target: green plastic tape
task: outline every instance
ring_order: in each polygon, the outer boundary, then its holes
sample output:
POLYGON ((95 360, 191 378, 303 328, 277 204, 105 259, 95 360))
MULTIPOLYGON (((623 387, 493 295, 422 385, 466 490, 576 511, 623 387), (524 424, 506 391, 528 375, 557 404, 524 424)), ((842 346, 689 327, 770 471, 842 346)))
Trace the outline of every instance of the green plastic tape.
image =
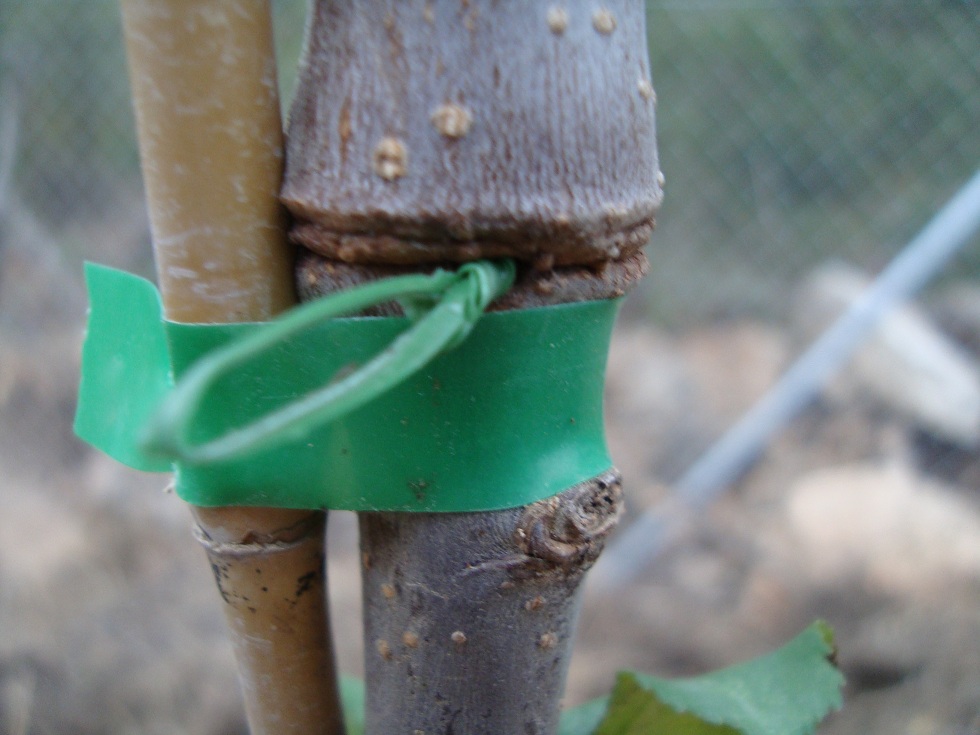
POLYGON ((125 465, 149 472, 167 472, 172 470, 171 461, 146 455, 138 445, 137 436, 173 385, 170 364, 170 348, 162 321, 162 305, 156 288, 148 281, 117 270, 86 263, 85 273, 90 302, 88 322, 82 357, 82 370, 74 426, 75 433, 81 438, 125 465))
POLYGON ((390 390, 440 355, 464 342, 492 300, 505 293, 513 283, 516 269, 512 261, 482 261, 466 264, 454 273, 440 269, 431 274, 414 274, 388 278, 329 295, 303 305, 193 361, 152 419, 145 436, 145 447, 184 463, 207 464, 235 459, 306 436, 311 430, 343 416, 390 390), (190 435, 205 398, 222 377, 237 371, 268 351, 297 338, 314 325, 393 300, 399 301, 414 322, 384 349, 364 363, 284 405, 272 407, 249 422, 200 440, 190 435))
MULTIPOLYGON (((203 464, 167 461, 141 450, 138 439, 174 381, 203 356, 268 325, 193 325, 164 322, 158 294, 151 283, 126 273, 89 264, 86 273, 91 303, 75 429, 79 436, 124 464, 148 471, 175 470, 177 494, 192 504, 430 512, 476 511, 515 507, 546 498, 610 468, 603 430, 602 401, 605 361, 618 299, 485 314, 460 345, 434 359, 398 385, 365 404, 280 446, 257 451, 239 459, 203 464)), ((408 318, 337 318, 322 322, 284 341, 217 381, 205 396, 190 436, 204 442, 286 405, 349 373, 384 350, 413 323, 408 318)))

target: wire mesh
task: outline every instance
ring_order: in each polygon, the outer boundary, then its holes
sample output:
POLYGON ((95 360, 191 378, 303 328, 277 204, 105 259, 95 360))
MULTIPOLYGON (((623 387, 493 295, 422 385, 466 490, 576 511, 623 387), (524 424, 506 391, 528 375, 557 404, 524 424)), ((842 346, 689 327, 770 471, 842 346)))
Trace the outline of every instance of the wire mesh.
POLYGON ((833 254, 872 269, 882 266, 974 170, 980 158, 980 24, 975 3, 965 2, 654 2, 649 5, 648 23, 654 80, 659 100, 659 140, 668 189, 659 229, 650 251, 655 266, 647 296, 667 317, 687 319, 757 309, 773 313, 787 298, 787 289, 807 266, 833 254), (712 284, 692 300, 688 286, 693 280, 712 284))
MULTIPOLYGON (((873 269, 881 266, 969 175, 980 158, 980 25, 975 2, 800 2, 729 0, 670 2, 649 2, 648 23, 654 80, 659 99, 659 139, 668 195, 650 252, 655 268, 644 293, 652 315, 670 323, 733 313, 778 311, 796 277, 809 265, 833 253, 873 269), (693 298, 690 283, 711 283, 693 298)), ((7 139, 0 157, 14 171, 8 191, 61 239, 61 246, 87 252, 83 223, 120 216, 119 206, 138 207, 138 199, 125 195, 139 188, 138 164, 117 5, 113 0, 4 0, 0 5, 0 123, 16 130, 16 146, 7 139)), ((279 0, 274 3, 285 100, 289 98, 302 32, 305 2, 279 0)))
MULTIPOLYGON (((139 197, 132 194, 141 190, 138 155, 123 44, 118 0, 0 0, 0 129, 9 132, 0 142, 0 172, 9 169, 9 183, 0 207, 25 209, 57 240, 57 247, 78 258, 100 247, 88 225, 100 221, 99 237, 116 221, 127 222, 143 208, 139 197)), ((280 80, 284 102, 291 93, 306 10, 304 2, 280 0, 274 3, 278 47, 283 58, 280 80)))

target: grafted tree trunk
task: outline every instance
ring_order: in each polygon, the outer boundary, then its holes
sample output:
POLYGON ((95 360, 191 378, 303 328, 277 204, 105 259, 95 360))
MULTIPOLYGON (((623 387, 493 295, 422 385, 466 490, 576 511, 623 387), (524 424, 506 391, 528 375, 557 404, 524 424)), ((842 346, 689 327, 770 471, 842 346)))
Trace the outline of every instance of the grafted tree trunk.
POLYGON ((622 508, 619 474, 612 471, 545 500, 520 508, 491 512, 454 514, 367 513, 360 515, 364 592, 368 733, 514 733, 541 735, 556 731, 578 608, 578 589, 584 573, 595 561, 622 508))
MULTIPOLYGON (((647 59, 644 5, 641 0, 514 2, 491 0, 316 0, 291 119, 283 200, 295 218, 290 237, 306 249, 297 263, 297 288, 304 300, 390 274, 491 257, 511 257, 520 261, 516 286, 490 308, 516 309, 621 296, 647 269, 643 253, 663 193, 655 143, 655 101, 647 59)), ((554 735, 577 611, 577 588, 620 514, 621 496, 618 472, 612 469, 546 500, 504 511, 448 514, 365 513, 361 515, 368 734, 554 735)), ((375 313, 394 313, 398 307, 386 304, 375 313)))
POLYGON ((380 264, 461 261, 504 256, 539 262, 542 266, 606 262, 637 251, 647 242, 662 195, 654 136, 654 98, 646 47, 644 5, 640 0, 517 2, 486 0, 317 0, 290 121, 286 179, 282 197, 295 219, 293 239, 333 260, 380 264))

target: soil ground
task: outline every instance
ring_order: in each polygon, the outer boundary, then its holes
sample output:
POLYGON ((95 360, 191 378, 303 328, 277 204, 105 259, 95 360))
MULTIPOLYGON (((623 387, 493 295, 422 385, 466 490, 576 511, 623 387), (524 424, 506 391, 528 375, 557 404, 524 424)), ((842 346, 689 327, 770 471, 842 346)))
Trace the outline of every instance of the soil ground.
MULTIPOLYGON (((773 649, 818 617, 830 622, 838 632, 841 664, 848 678, 845 709, 821 725, 824 735, 979 735, 980 719, 980 465, 973 454, 945 445, 871 401, 829 393, 782 433, 738 485, 706 511, 627 588, 603 596, 587 590, 566 700, 570 704, 607 692, 617 669, 632 668, 662 675, 692 675, 773 649)), ((245 732, 230 650, 210 572, 191 535, 189 514, 176 497, 166 492, 166 478, 128 471, 77 442, 70 431, 85 303, 77 266, 7 243, 0 271, 0 734, 231 735, 245 732)), ((631 317, 620 324, 611 356, 607 393, 611 451, 625 473, 631 517, 668 495, 670 483, 775 380, 794 350, 787 326, 742 319, 667 333, 631 317)), ((340 663, 355 675, 361 667, 356 531, 352 514, 335 513, 330 524, 330 576, 340 663)))

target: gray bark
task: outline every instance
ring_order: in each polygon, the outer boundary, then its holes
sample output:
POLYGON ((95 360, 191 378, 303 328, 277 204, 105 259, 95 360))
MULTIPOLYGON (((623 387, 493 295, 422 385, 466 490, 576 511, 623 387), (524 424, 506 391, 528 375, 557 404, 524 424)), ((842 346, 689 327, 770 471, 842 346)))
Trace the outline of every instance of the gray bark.
POLYGON ((619 258, 640 249, 649 238, 662 195, 655 138, 655 105, 646 47, 644 3, 639 0, 567 0, 557 3, 481 0, 317 0, 292 110, 283 201, 297 220, 291 235, 297 242, 334 260, 385 264, 472 260, 482 257, 512 257, 558 264, 595 263, 619 258))
POLYGON ((618 472, 612 471, 551 498, 525 507, 494 512, 449 514, 364 513, 360 516, 364 589, 367 696, 367 734, 422 733, 429 735, 549 735, 555 733, 578 608, 579 582, 600 553, 606 536, 618 519, 622 503, 618 472))
MULTIPOLYGON (((520 267, 514 286, 490 305, 489 311, 533 308, 550 305, 622 297, 647 273, 649 263, 641 251, 618 261, 611 261, 599 269, 588 267, 572 266, 542 270, 526 266, 520 267)), ((424 268, 419 266, 381 266, 339 263, 307 251, 300 251, 297 263, 297 291, 302 302, 377 279, 425 270, 433 270, 438 264, 433 264, 424 268)), ((364 314, 372 316, 400 315, 402 311, 396 303, 392 302, 368 309, 364 314)))
MULTIPOLYGON (((648 265, 641 251, 652 230, 663 187, 655 143, 655 102, 647 58, 644 4, 641 0, 565 0, 553 3, 491 0, 316 0, 290 122, 283 200, 293 216, 292 239, 312 252, 300 254, 296 285, 305 300, 380 277, 490 257, 512 257, 519 261, 518 283, 491 308, 513 309, 622 296, 644 273, 648 265)), ((578 604, 577 589, 619 516, 621 497, 618 472, 612 470, 549 499, 510 510, 456 514, 365 513, 361 515, 367 686, 367 735, 555 735, 578 604)), ((374 313, 394 313, 388 304, 374 313)))

